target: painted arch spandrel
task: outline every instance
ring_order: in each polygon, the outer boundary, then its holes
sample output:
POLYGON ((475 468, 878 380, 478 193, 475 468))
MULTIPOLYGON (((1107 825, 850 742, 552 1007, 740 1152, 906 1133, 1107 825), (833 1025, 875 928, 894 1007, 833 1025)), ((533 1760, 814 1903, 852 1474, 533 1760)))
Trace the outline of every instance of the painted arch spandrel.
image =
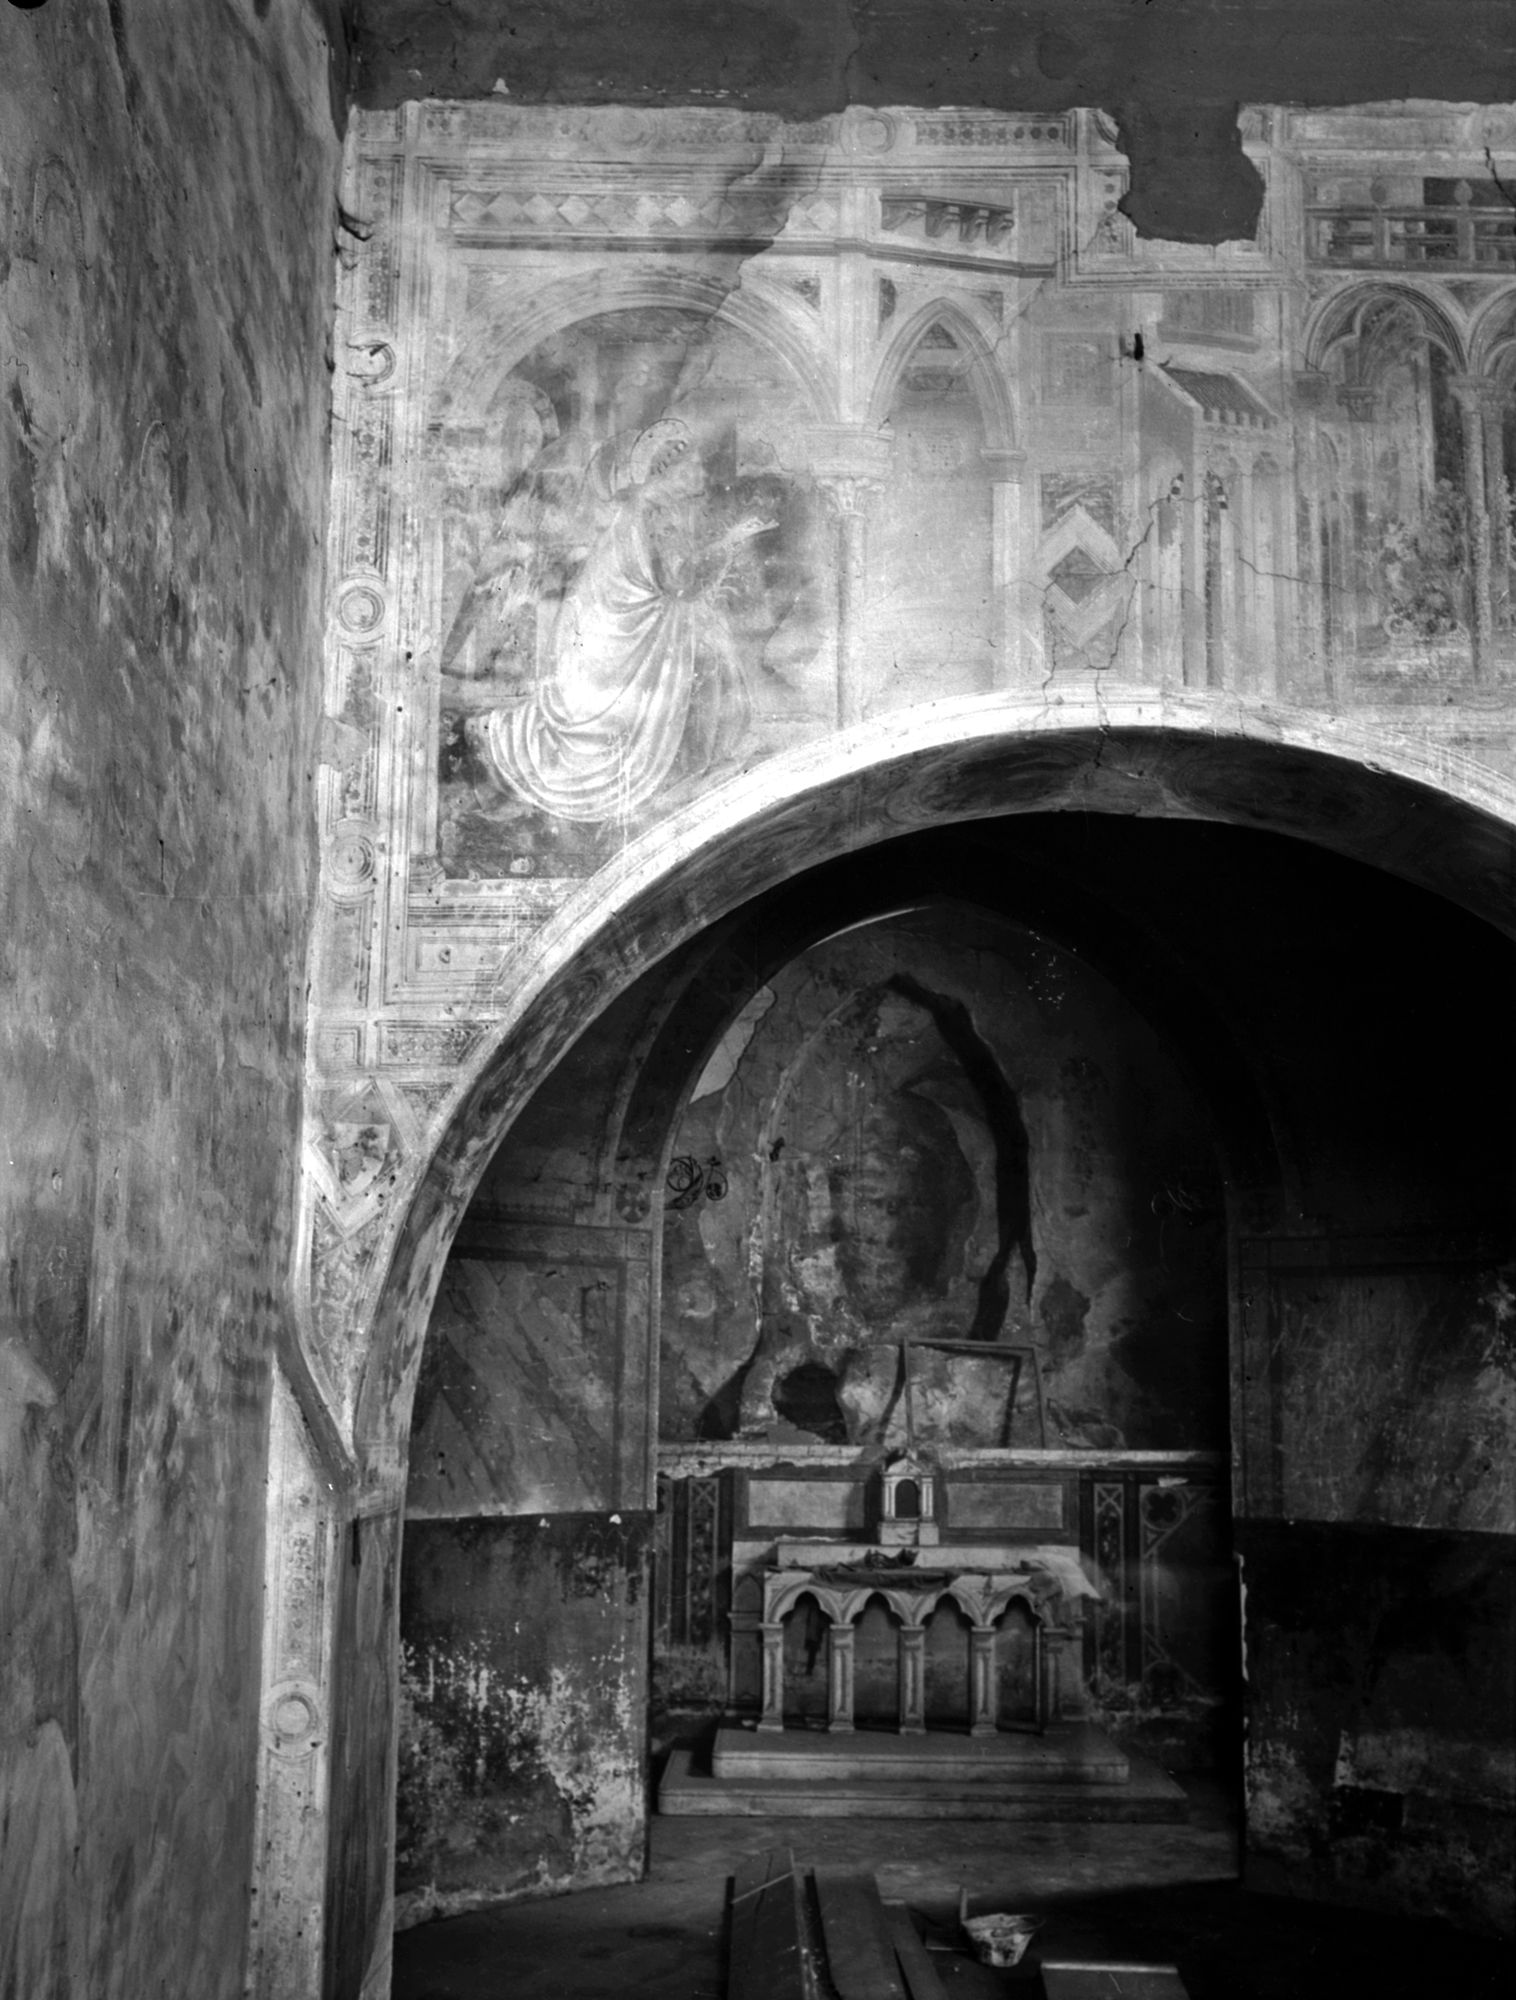
POLYGON ((610 310, 563 326, 508 369, 476 410, 444 412, 431 431, 440 549, 439 849, 445 872, 456 877, 587 876, 647 825, 748 763, 826 729, 834 717, 835 585, 823 502, 804 464, 808 406, 788 369, 721 316, 679 305, 610 310))

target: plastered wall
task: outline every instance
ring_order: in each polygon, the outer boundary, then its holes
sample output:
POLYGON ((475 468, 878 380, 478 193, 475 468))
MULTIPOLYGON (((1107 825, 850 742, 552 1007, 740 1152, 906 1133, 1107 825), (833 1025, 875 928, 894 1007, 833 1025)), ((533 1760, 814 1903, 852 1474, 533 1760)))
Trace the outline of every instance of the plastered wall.
POLYGON ((190 8, 149 2, 123 9, 90 3, 0 14, 0 1113, 0 1228, 8 1271, 0 1314, 0 1992, 25 2000, 95 2000, 153 1992, 240 1995, 248 1962, 261 1635, 263 1484, 272 1360, 293 1347, 289 1290, 308 920, 313 880, 310 778, 318 712, 332 203, 338 146, 328 104, 325 36, 313 9, 215 0, 190 8))

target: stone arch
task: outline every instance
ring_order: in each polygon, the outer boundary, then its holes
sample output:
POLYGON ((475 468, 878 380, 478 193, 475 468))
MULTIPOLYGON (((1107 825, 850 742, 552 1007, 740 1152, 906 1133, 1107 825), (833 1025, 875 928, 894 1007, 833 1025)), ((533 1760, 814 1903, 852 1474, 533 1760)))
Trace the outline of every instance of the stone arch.
POLYGON ((994 1625, 1018 1604, 1026 1611, 1033 1623, 1047 1628, 1056 1622, 1056 1607, 1059 1600, 1050 1593, 1039 1593, 1028 1583, 1019 1583, 991 1595, 984 1607, 985 1621, 994 1625))
POLYGON ((1017 449, 1015 413, 1005 376, 997 364, 993 345, 997 332, 968 307, 954 298, 940 297, 926 303, 899 326, 878 364, 868 401, 868 422, 877 426, 888 418, 905 370, 924 337, 937 325, 962 344, 969 357, 966 375, 979 409, 986 449, 999 452, 1017 449))
POLYGON ((454 1230, 489 1157, 556 1057, 641 970, 798 869, 916 828, 1028 811, 1095 810, 1229 822, 1293 835, 1419 883, 1516 937, 1516 785, 1448 748, 1385 738, 1304 710, 1256 709, 1172 694, 1163 701, 1067 696, 1056 709, 1033 695, 947 702, 911 718, 887 717, 743 775, 627 848, 546 924, 494 995, 498 1024, 473 1057, 433 1149, 396 1179, 389 1246, 354 1332, 366 1342, 354 1433, 371 1480, 392 1490, 403 1481, 403 1441, 427 1317, 454 1230))
POLYGON ((773 1622, 782 1623, 797 1607, 803 1597, 810 1596, 830 1612, 836 1607, 822 1590, 807 1579, 802 1579, 776 1592, 769 1607, 773 1622))

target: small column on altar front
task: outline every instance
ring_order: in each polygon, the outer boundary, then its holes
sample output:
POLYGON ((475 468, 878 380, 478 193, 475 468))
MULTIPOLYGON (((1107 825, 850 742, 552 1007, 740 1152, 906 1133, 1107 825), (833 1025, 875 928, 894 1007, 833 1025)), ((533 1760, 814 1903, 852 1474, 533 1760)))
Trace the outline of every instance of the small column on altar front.
POLYGON ((762 1625, 762 1709, 758 1727, 759 1731, 778 1732, 783 1730, 783 1694, 784 1690, 783 1647, 783 1621, 765 1621, 762 1625))
POLYGON ((971 1628, 970 1649, 971 1683, 971 1737, 995 1735, 998 1728, 995 1665, 995 1649, 996 1627, 976 1624, 971 1628))
POLYGON ((1076 1634, 1068 1627, 1047 1625, 1043 1629, 1040 1649, 1043 1678, 1040 1707, 1042 1723, 1072 1719, 1086 1713, 1086 1693, 1083 1677, 1074 1669, 1071 1650, 1076 1634))
POLYGON ((828 1714, 827 1727, 829 1731, 850 1732, 854 1727, 854 1649, 855 1633, 852 1625, 833 1623, 830 1629, 828 1643, 828 1714))
POLYGON ((898 1634, 899 1708, 898 1732, 902 1734, 920 1734, 925 1732, 924 1698, 924 1668, 925 1628, 918 1626, 903 1626, 898 1634))

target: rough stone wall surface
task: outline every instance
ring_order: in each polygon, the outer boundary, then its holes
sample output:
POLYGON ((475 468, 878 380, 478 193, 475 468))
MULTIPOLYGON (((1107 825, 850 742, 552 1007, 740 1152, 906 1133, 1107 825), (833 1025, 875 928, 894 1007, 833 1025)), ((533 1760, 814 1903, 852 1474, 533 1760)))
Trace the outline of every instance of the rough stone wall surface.
POLYGON ((1351 1523, 1247 1521, 1237 1527, 1247 1591, 1249 1881, 1259 1889, 1441 1913, 1460 1925, 1511 1933, 1516 1875, 1516 1761, 1510 1728, 1512 1636, 1516 1607, 1516 1541, 1503 1536, 1351 1523))
POLYGON ((0 989, 0 1095, 6 1126, 0 1209, 8 1266, 0 1349, 0 1992, 28 2000, 243 1991, 258 1719, 263 1454, 272 1356, 291 1336, 288 1288, 313 837, 310 780, 319 697, 321 533, 325 505, 330 234, 337 154, 319 20, 306 5, 99 3, 0 13, 0 989))

